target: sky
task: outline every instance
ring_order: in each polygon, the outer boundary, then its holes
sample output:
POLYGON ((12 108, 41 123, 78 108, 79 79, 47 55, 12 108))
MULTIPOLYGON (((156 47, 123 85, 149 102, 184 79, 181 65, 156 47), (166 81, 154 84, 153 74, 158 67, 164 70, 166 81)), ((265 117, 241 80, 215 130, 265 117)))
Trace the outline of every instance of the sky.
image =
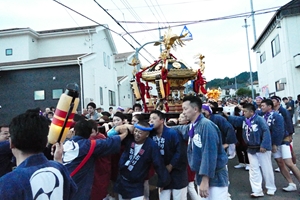
MULTIPOLYGON (((93 20, 101 24, 108 24, 109 28, 120 34, 126 33, 107 13, 103 11, 99 4, 111 15, 118 21, 125 21, 144 22, 143 24, 139 23, 120 23, 128 32, 132 32, 141 31, 141 32, 130 34, 139 42, 137 43, 127 35, 123 36, 136 48, 148 42, 159 40, 159 34, 158 27, 163 28, 175 25, 181 25, 172 28, 173 33, 180 35, 186 21, 204 21, 204 22, 189 24, 187 27, 193 36, 193 40, 185 42, 185 47, 179 47, 171 52, 178 60, 182 60, 193 68, 197 68, 195 61, 194 56, 200 53, 206 56, 204 60, 206 64, 204 75, 208 81, 217 78, 233 77, 244 71, 250 71, 247 43, 246 31, 244 19, 247 18, 248 30, 248 37, 250 49, 254 43, 254 37, 252 20, 251 16, 219 20, 207 20, 251 12, 251 0, 166 0, 162 1, 156 0, 97 0, 98 4, 93 0, 56 0, 59 2, 71 8, 93 20), (146 31, 150 29, 157 29, 152 31, 146 31)), ((95 23, 81 16, 52 0, 0 0, 0 30, 14 28, 24 28, 28 27, 36 31, 85 26, 96 25, 95 23)), ((291 1, 289 0, 252 0, 254 11, 267 10, 273 10, 291 1)), ((143 59, 140 55, 142 66, 149 66, 160 54, 160 48, 150 44, 145 47, 149 54, 143 50, 139 51, 147 60, 143 59)), ((258 38, 274 14, 276 12, 272 12, 255 16, 256 37, 258 38)), ((120 35, 112 33, 118 53, 130 52, 135 50, 123 40, 120 35)), ((257 71, 255 53, 250 50, 251 65, 252 71, 257 71)), ((165 35, 166 29, 161 29, 161 35, 165 35)))

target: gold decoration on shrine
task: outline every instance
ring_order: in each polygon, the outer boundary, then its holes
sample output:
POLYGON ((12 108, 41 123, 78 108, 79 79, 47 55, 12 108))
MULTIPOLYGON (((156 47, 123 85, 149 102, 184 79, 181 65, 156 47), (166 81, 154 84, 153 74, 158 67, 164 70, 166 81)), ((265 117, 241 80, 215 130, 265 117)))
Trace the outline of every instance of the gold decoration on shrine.
POLYGON ((136 66, 141 63, 140 62, 136 57, 133 57, 132 61, 130 62, 132 63, 128 63, 129 65, 134 67, 132 74, 135 76, 135 75, 137 72, 136 66))

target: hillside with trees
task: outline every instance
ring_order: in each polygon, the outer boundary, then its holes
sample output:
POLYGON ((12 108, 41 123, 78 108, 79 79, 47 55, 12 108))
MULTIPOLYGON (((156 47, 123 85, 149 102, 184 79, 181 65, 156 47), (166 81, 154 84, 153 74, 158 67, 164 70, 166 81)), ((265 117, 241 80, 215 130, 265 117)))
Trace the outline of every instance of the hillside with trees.
MULTIPOLYGON (((230 85, 234 85, 235 83, 235 77, 232 78, 226 77, 223 79, 214 79, 208 82, 207 81, 206 88, 214 89, 212 88, 215 88, 216 89, 220 87, 221 88, 230 85)), ((236 76, 236 82, 239 87, 246 87, 246 85, 250 84, 250 72, 243 72, 236 76)), ((258 77, 257 72, 252 72, 252 75, 253 81, 257 81, 258 79, 258 77)))

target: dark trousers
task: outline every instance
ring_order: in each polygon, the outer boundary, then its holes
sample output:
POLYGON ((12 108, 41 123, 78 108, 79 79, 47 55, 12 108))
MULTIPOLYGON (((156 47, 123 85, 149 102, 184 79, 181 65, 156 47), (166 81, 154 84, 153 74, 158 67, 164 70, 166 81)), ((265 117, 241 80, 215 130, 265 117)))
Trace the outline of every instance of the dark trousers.
POLYGON ((236 151, 239 163, 242 163, 249 164, 249 162, 247 152, 247 145, 244 141, 242 136, 242 132, 243 132, 241 128, 237 128, 239 129, 236 129, 236 136, 238 141, 236 145, 236 151))

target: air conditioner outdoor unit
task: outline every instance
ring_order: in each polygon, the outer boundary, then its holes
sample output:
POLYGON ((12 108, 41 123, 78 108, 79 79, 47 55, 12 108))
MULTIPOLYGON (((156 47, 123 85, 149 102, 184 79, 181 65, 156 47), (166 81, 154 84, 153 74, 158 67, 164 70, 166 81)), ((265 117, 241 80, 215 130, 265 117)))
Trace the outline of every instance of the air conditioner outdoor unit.
POLYGON ((296 68, 300 68, 300 53, 299 53, 295 55, 294 56, 294 60, 295 66, 296 68))
POLYGON ((286 78, 281 78, 279 81, 280 84, 286 84, 286 78))

